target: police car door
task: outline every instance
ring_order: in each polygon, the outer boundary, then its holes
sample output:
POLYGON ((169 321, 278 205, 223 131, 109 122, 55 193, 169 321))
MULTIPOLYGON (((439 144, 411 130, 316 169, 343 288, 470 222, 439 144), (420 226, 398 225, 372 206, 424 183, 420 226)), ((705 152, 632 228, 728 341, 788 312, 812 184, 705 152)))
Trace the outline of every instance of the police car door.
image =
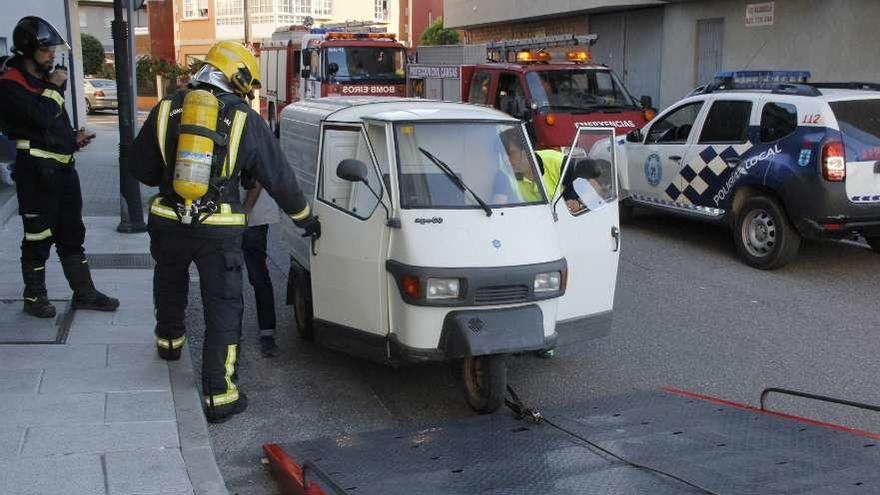
POLYGON ((316 339, 331 347, 342 347, 356 355, 366 349, 346 347, 358 344, 358 339, 337 337, 368 334, 383 336, 387 333, 385 291, 383 246, 387 240, 386 216, 378 198, 369 189, 387 201, 372 146, 363 125, 325 123, 322 128, 321 149, 314 213, 321 221, 322 235, 312 246, 310 264, 316 339), (337 175, 341 161, 352 159, 359 161, 366 166, 366 183, 344 180, 337 175))
POLYGON ((580 127, 565 162, 563 177, 584 158, 589 159, 589 166, 594 170, 593 177, 575 179, 572 185, 578 199, 565 199, 562 185, 557 189, 552 203, 556 219, 557 234, 568 268, 566 293, 559 300, 557 315, 557 330, 563 340, 578 338, 579 334, 610 330, 611 314, 617 277, 620 242, 616 156, 614 129, 580 127))
POLYGON ((703 105, 703 101, 690 101, 670 110, 650 124, 643 133, 643 143, 626 143, 628 185, 634 199, 654 203, 678 203, 682 201, 680 172, 688 151, 691 136, 696 134, 693 130, 703 105))

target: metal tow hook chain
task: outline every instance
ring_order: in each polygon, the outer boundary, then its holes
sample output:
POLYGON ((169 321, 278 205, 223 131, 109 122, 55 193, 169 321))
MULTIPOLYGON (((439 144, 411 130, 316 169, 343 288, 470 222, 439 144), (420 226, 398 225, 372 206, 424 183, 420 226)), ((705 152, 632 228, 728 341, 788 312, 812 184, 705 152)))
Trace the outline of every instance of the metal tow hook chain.
POLYGON ((527 419, 533 423, 541 423, 544 419, 541 413, 536 409, 528 407, 520 398, 518 395, 510 385, 507 386, 507 391, 510 397, 505 399, 505 405, 512 410, 517 419, 527 419))

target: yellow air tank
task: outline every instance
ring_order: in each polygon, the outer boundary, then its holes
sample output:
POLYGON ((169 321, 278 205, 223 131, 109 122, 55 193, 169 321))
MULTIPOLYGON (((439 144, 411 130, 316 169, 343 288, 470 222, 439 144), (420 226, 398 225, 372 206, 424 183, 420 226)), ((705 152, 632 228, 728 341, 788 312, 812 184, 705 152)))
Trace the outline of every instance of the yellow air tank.
POLYGON ((219 103, 213 94, 204 90, 193 90, 186 95, 182 106, 181 129, 178 139, 173 185, 174 190, 185 201, 185 212, 181 219, 184 223, 191 223, 192 203, 205 195, 209 187, 214 147, 214 141, 207 137, 188 132, 184 126, 202 127, 209 131, 216 131, 219 103))

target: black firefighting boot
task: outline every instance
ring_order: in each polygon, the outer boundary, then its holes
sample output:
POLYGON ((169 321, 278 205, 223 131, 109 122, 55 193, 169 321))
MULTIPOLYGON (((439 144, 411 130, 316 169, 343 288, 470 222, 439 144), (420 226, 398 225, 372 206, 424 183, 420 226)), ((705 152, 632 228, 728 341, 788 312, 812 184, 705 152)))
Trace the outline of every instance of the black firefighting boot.
POLYGON ((30 315, 41 318, 53 318, 56 314, 56 308, 49 302, 45 285, 45 266, 34 267, 22 265, 22 272, 25 288, 23 294, 24 303, 23 307, 23 311, 30 315))
POLYGON ((183 346, 186 341, 185 330, 178 333, 182 336, 174 338, 165 338, 157 336, 157 352, 160 358, 167 361, 176 361, 180 359, 183 346))
POLYGON ((210 397, 206 397, 205 413, 207 421, 214 424, 223 423, 231 417, 237 414, 244 412, 247 408, 247 397, 245 393, 239 391, 237 400, 229 404, 219 405, 214 404, 210 397))
POLYGON ((70 255, 61 260, 63 270, 71 288, 74 292, 71 307, 75 309, 103 311, 115 311, 119 305, 118 299, 110 297, 102 293, 95 288, 91 278, 88 263, 83 255, 70 255))

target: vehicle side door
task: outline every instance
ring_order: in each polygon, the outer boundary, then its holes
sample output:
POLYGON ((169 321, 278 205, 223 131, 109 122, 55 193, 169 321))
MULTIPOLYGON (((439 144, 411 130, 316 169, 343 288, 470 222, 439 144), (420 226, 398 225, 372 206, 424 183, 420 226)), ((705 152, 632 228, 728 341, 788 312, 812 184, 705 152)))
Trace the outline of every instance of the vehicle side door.
POLYGON ((370 345, 382 341, 388 332, 384 256, 387 244, 388 230, 384 210, 374 192, 387 201, 387 195, 377 164, 377 159, 363 125, 324 124, 322 128, 321 147, 314 210, 322 225, 322 235, 312 246, 310 261, 315 338, 324 345, 367 357, 383 360, 384 344, 370 345), (357 159, 367 167, 366 182, 351 182, 338 177, 337 172, 339 164, 346 159, 357 159))
POLYGON ((626 142, 626 149, 629 190, 634 199, 658 203, 678 203, 682 199, 680 172, 682 163, 688 151, 690 140, 697 133, 693 130, 704 106, 704 101, 698 100, 684 103, 668 111, 646 127, 642 132, 642 142, 636 143, 626 142))
POLYGON ((484 105, 490 104, 490 94, 492 74, 490 71, 484 70, 478 70, 474 72, 468 95, 468 103, 484 105))
POLYGON ((729 192, 728 180, 740 164, 741 156, 752 148, 749 132, 754 105, 751 99, 724 96, 713 99, 705 111, 695 143, 683 162, 680 175, 681 203, 709 208, 717 208, 720 202, 719 192, 725 187, 729 192))
POLYGON ((556 221, 557 234, 567 265, 567 284, 565 294, 559 299, 557 313, 557 329, 562 343, 605 335, 610 329, 619 260, 620 239, 616 161, 616 142, 613 129, 580 127, 577 132, 563 169, 562 187, 557 188, 552 204, 556 221), (576 178, 576 169, 587 170, 586 177, 576 178))

